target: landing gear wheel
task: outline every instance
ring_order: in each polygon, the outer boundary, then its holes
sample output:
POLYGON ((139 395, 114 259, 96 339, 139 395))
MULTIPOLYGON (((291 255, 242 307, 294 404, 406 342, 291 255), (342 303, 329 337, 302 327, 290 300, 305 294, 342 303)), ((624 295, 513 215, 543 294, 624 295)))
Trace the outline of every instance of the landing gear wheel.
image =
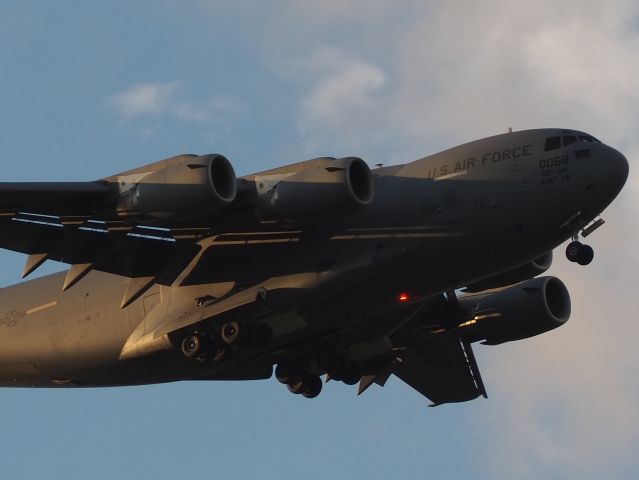
POLYGON ((284 362, 277 365, 275 371, 275 376, 278 382, 289 385, 298 383, 300 381, 300 377, 299 370, 292 363, 284 362))
POLYGON ((573 262, 577 262, 580 256, 580 254, 583 244, 577 241, 573 241, 567 246, 566 251, 566 256, 569 261, 573 262))
POLYGON ((228 345, 231 345, 236 342, 240 334, 240 327, 238 323, 234 321, 231 321, 226 323, 222 326, 221 333, 222 340, 228 345))
POLYGON ((357 384, 360 380, 361 376, 359 374, 357 366, 354 362, 343 358, 333 373, 332 371, 331 374, 335 373, 334 378, 348 385, 353 385, 357 384))
POLYGON ((590 264, 594 257, 594 250, 589 246, 581 243, 577 241, 573 241, 567 246, 566 251, 566 255, 569 261, 577 263, 584 266, 590 264))
POLYGON ((347 385, 354 385, 358 383, 361 379, 359 375, 352 373, 345 376, 342 378, 342 382, 347 385))
POLYGON ((594 251, 591 246, 586 245, 582 245, 582 249, 580 253, 580 255, 577 261, 578 264, 583 266, 587 265, 591 263, 594 257, 594 251))
POLYGON ((313 398, 317 397, 320 393, 323 386, 321 378, 317 375, 307 374, 300 380, 295 383, 288 384, 287 387, 290 392, 294 394, 300 394, 307 398, 313 398))
POLYGON ((197 358, 202 352, 202 340, 200 336, 196 334, 186 336, 183 340, 182 339, 181 348, 183 355, 189 358, 197 358))
POLYGON ((314 398, 318 396, 321 392, 323 386, 322 381, 320 377, 316 375, 310 375, 304 380, 303 384, 305 388, 302 392, 302 395, 306 398, 314 398))
POLYGON ((292 384, 288 384, 287 387, 289 391, 290 392, 294 394, 300 394, 304 392, 304 382, 301 380, 296 383, 292 384))

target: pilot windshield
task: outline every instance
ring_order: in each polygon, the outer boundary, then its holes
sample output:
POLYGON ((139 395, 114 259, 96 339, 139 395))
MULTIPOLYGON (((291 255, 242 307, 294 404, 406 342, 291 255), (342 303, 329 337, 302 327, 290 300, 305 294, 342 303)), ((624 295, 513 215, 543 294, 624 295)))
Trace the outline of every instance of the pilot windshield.
POLYGON ((583 142, 592 143, 601 143, 599 140, 589 135, 584 134, 580 135, 571 135, 555 136, 546 138, 544 151, 550 151, 554 150, 571 145, 579 141, 583 142))

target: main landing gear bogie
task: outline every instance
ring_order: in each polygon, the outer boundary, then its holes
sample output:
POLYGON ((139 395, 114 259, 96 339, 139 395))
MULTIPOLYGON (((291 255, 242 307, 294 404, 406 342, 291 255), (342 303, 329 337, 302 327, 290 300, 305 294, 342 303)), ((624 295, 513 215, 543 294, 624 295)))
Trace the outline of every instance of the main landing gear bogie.
POLYGON ((340 352, 332 348, 322 348, 314 355, 314 360, 288 359, 280 361, 275 367, 275 376, 278 382, 286 385, 291 393, 300 394, 307 398, 313 398, 319 395, 322 389, 322 381, 319 375, 311 372, 325 372, 328 379, 342 382, 348 385, 355 385, 362 379, 357 363, 351 360, 344 352, 340 352))
POLYGON ((178 340, 178 347, 186 358, 202 361, 210 361, 219 362, 235 349, 247 346, 261 347, 267 345, 272 337, 271 330, 267 325, 261 324, 251 325, 229 320, 216 330, 212 331, 206 327, 201 327, 186 333, 178 340))
POLYGON ((293 363, 287 362, 282 362, 277 365, 275 371, 275 377, 281 384, 286 384, 289 391, 294 394, 300 394, 306 398, 316 398, 321 392, 323 384, 320 376, 311 373, 293 363))
POLYGON ((180 344, 181 352, 186 358, 201 361, 213 360, 215 363, 220 361, 227 355, 227 350, 226 346, 222 344, 214 337, 201 332, 194 332, 184 336, 180 344))
POLYGON ((328 374, 331 379, 343 382, 348 385, 355 385, 360 381, 361 377, 357 364, 348 358, 348 356, 339 354, 334 350, 327 348, 319 351, 316 355, 316 360, 319 367, 328 374))
POLYGON ((296 383, 287 385, 289 392, 296 394, 300 394, 306 398, 316 398, 321 392, 323 385, 321 378, 319 376, 311 374, 307 374, 296 383))
POLYGON ((566 256, 569 261, 577 263, 583 266, 587 265, 591 263, 594 257, 594 250, 589 246, 583 244, 577 240, 573 240, 566 248, 566 256))

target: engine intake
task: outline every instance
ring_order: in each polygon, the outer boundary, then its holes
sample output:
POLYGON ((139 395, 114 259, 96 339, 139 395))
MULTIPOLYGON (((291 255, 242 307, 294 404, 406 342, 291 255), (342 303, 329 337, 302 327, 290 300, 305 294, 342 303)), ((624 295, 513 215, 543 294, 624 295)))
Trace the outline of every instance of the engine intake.
POLYGON ((369 167, 360 157, 346 157, 328 162, 317 168, 312 168, 295 173, 282 179, 258 200, 257 215, 260 220, 282 220, 303 223, 311 223, 323 218, 342 214, 367 206, 374 200, 374 183, 369 167))
POLYGON ((562 325, 569 319, 571 310, 570 296, 563 282, 555 277, 538 277, 494 293, 464 295, 460 299, 460 304, 469 319, 460 326, 460 334, 469 341, 473 342, 483 340, 484 344, 494 345, 527 338, 549 331, 562 325))
POLYGON ((120 199, 117 212, 121 216, 139 216, 160 219, 168 219, 176 216, 191 217, 213 212, 222 209, 234 201, 237 191, 237 180, 232 166, 227 158, 217 153, 203 156, 185 155, 172 158, 147 166, 153 168, 150 172, 140 169, 122 174, 117 177, 120 199))

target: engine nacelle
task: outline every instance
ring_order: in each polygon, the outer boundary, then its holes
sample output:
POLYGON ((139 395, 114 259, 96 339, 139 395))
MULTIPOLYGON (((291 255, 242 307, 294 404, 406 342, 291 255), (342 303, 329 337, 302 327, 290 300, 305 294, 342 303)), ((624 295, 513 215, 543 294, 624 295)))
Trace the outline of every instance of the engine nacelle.
POLYGON ((569 293, 562 281, 555 277, 538 277, 494 293, 472 294, 461 296, 459 301, 469 320, 460 325, 460 335, 467 340, 473 342, 483 340, 485 344, 495 345, 510 341, 528 338, 556 328, 564 324, 570 317, 571 306, 569 293))
POLYGON ((154 169, 149 172, 139 169, 122 174, 117 177, 120 200, 118 204, 118 216, 139 216, 157 219, 168 219, 176 216, 187 217, 196 216, 220 210, 234 201, 237 190, 237 180, 231 164, 224 156, 216 154, 202 156, 186 155, 175 157, 150 165, 154 169))
POLYGON ((542 274, 551 267, 554 253, 550 251, 534 260, 509 271, 488 278, 474 283, 467 286, 464 291, 472 293, 490 289, 500 288, 515 284, 524 281, 542 274))
POLYGON ((347 157, 334 160, 315 168, 304 170, 285 177, 259 199, 256 214, 260 220, 294 221, 300 223, 311 223, 324 218, 342 214, 367 206, 372 202, 374 195, 374 183, 369 167, 360 157, 347 157))

